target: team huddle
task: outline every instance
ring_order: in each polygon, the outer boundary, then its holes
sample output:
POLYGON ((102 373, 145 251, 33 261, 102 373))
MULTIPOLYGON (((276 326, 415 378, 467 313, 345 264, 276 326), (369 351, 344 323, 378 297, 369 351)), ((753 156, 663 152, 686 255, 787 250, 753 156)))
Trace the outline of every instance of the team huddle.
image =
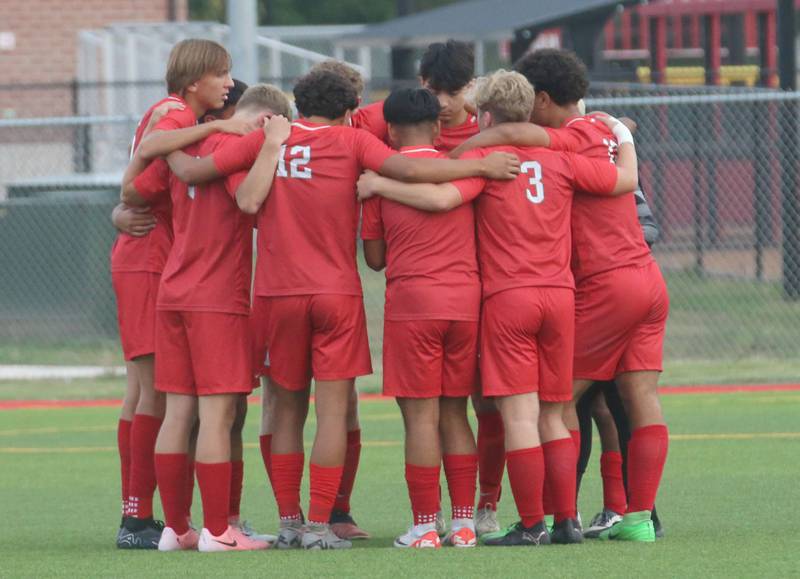
POLYGON ((584 66, 571 52, 549 49, 528 53, 509 70, 474 79, 474 57, 469 45, 454 41, 431 44, 420 61, 421 88, 395 90, 383 101, 361 107, 362 78, 353 68, 334 60, 318 63, 294 87, 294 107, 279 88, 231 80, 229 53, 212 41, 189 39, 174 46, 167 67, 167 97, 150 108, 138 126, 113 221, 120 231, 110 261, 129 380, 118 428, 123 514, 116 542, 119 548, 218 551, 278 548, 341 549, 369 536, 352 517, 350 501, 362 449, 355 378, 373 373, 357 257, 360 236, 366 265, 387 275, 383 343, 383 394, 397 399, 405 427, 405 471, 413 522, 394 542, 395 547, 418 548, 571 544, 590 538, 651 542, 661 533, 654 507, 669 441, 657 394, 668 305, 666 286, 639 224, 638 166, 631 129, 615 118, 581 110, 588 83, 584 66), (249 394, 263 382, 260 450, 280 516, 277 535, 260 535, 245 523, 240 511, 243 478, 242 435, 249 394), (603 510, 584 528, 575 504, 594 415, 602 436, 603 510), (304 512, 299 495, 305 462, 303 439, 313 378, 316 432, 309 462, 310 500, 304 512), (496 515, 505 470, 517 509, 519 521, 501 530, 496 515), (195 478, 200 490, 204 523, 198 532, 190 516, 195 478), (441 467, 452 506, 448 525, 441 510, 441 467), (153 518, 153 496, 158 488, 165 522, 153 518), (470 398, 479 424, 476 440, 467 417, 470 398), (618 421, 609 423, 605 398, 618 421))

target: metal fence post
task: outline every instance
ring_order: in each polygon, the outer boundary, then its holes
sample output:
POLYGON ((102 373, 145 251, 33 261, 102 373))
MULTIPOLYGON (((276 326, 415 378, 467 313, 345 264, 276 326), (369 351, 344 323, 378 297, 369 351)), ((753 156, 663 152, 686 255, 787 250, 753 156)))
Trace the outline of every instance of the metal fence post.
MULTIPOLYGON (((800 198, 797 191, 798 179, 798 171, 796 154, 798 121, 798 109, 796 101, 790 100, 783 103, 780 127, 780 142, 782 177, 782 201, 783 237, 782 256, 784 297, 793 300, 800 299, 800 198)), ((795 51, 796 33, 795 7, 793 0, 778 0, 778 32, 780 83, 783 90, 796 91, 797 81, 796 50, 795 51)))

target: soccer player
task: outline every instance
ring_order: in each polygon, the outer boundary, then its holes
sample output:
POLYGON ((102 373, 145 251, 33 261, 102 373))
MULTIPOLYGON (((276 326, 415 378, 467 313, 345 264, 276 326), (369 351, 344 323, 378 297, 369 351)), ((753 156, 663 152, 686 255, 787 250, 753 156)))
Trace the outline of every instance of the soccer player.
MULTIPOLYGON (((474 53, 470 44, 450 39, 445 43, 434 43, 429 46, 420 61, 419 75, 423 86, 432 92, 440 102, 441 131, 434 144, 439 151, 448 152, 479 132, 477 116, 469 109, 466 98, 474 78, 474 53)), ((492 402, 483 399, 479 389, 471 396, 478 423, 477 441, 479 464, 480 490, 475 519, 478 535, 500 530, 496 513, 501 490, 505 454, 503 444, 504 438, 502 420, 498 411, 492 402)))
MULTIPOLYGON (((538 148, 500 147, 520 158, 522 174, 513 182, 490 182, 478 178, 442 185, 406 185, 369 175, 359 181, 359 194, 366 197, 373 193, 426 210, 448 210, 478 197, 476 208, 479 259, 483 291, 480 346, 481 354, 480 372, 484 397, 493 397, 501 413, 505 427, 506 463, 521 521, 505 530, 484 536, 483 543, 493 546, 537 545, 552 541, 545 526, 542 501, 545 467, 554 474, 556 522, 552 540, 559 543, 574 543, 583 540, 575 522, 575 450, 562 418, 565 403, 571 399, 571 372, 574 319, 574 283, 569 266, 570 244, 569 219, 574 188, 606 195, 619 194, 632 189, 636 181, 637 163, 629 130, 618 122, 618 131, 623 142, 617 167, 608 158, 600 161, 538 148)), ((534 101, 533 89, 520 73, 500 71, 479 80, 474 94, 481 129, 508 122, 528 121, 534 101)))
POLYGON ((448 152, 468 138, 479 132, 477 117, 466 108, 466 97, 474 79, 474 53, 472 47, 466 43, 450 39, 445 43, 434 43, 428 46, 420 61, 419 74, 423 87, 431 91, 437 98, 440 104, 441 131, 434 144, 439 151, 448 152))
MULTIPOLYGON (((594 383, 583 396, 576 406, 581 434, 581 444, 578 465, 578 489, 580 490, 581 479, 588 463, 592 446, 592 419, 597 425, 601 443, 602 454, 600 461, 603 490, 603 509, 595 515, 584 531, 584 538, 597 538, 601 533, 621 520, 627 505, 627 494, 624 477, 624 461, 630 434, 629 422, 616 385, 613 381, 594 383)), ((650 248, 659 238, 659 228, 647 201, 640 182, 635 192, 637 215, 646 242, 650 248)), ((654 505, 652 517, 657 538, 664 535, 654 505)))
MULTIPOLYGON (((167 414, 156 445, 157 475, 167 522, 158 548, 165 551, 197 548, 202 551, 250 550, 267 548, 268 544, 246 534, 231 521, 231 483, 241 485, 241 477, 234 481, 231 459, 232 428, 241 394, 248 394, 253 387, 249 318, 253 219, 239 211, 235 196, 239 184, 247 179, 245 173, 194 188, 172 178, 170 187, 174 208, 175 242, 165 268, 158 299, 157 364, 157 388, 167 393, 167 414), (186 518, 186 499, 189 435, 194 423, 194 406, 198 398, 200 424, 196 454, 196 471, 203 501, 204 527, 199 537, 186 518)), ((255 86, 245 92, 233 117, 251 123, 267 115, 289 112, 289 104, 282 92, 272 86, 255 86)), ((126 203, 143 203, 163 189, 156 166, 152 166, 125 189, 126 203)), ((259 160, 275 168, 281 143, 289 134, 288 120, 274 117, 259 160)), ((197 145, 197 154, 209 154, 236 136, 214 134, 197 145)))
MULTIPOLYGON (((476 445, 466 416, 467 399, 475 387, 480 290, 474 235, 474 215, 471 203, 447 213, 433 214, 377 197, 364 203, 362 229, 365 260, 376 272, 386 267, 387 286, 383 350, 383 395, 395 396, 403 415, 406 433, 406 476, 414 523, 407 533, 395 539, 395 547, 437 548, 442 545, 435 525, 439 504, 440 465, 443 461, 452 505, 452 525, 443 543, 460 547, 472 547, 477 544, 473 520, 477 465, 476 445)), ((440 106, 436 98, 426 89, 404 89, 393 92, 382 104, 390 141, 402 154, 414 157, 445 157, 432 146, 439 131, 440 106)))
MULTIPOLYGON (((156 548, 161 532, 161 525, 152 519, 152 499, 155 489, 154 447, 164 412, 164 398, 153 389, 155 337, 155 301, 160 277, 172 239, 170 204, 167 197, 150 206, 156 220, 155 227, 143 238, 120 233, 111 251, 112 280, 116 296, 121 339, 127 367, 132 375, 129 388, 139 391, 136 411, 130 424, 120 420, 118 439, 122 447, 129 439, 130 473, 123 521, 116 541, 119 548, 156 548)), ((197 118, 208 110, 221 107, 231 85, 229 56, 222 46, 211 41, 190 39, 178 43, 172 50, 167 67, 166 79, 169 96, 150 108, 139 124, 132 146, 133 157, 124 177, 125 183, 145 168, 150 160, 161 153, 165 144, 176 141, 188 144, 222 127, 217 123, 200 129, 194 127, 197 118), (153 126, 150 122, 154 109, 165 103, 171 103, 173 108, 153 126)))
MULTIPOLYGON (((604 199, 582 194, 576 196, 572 213, 573 250, 572 265, 576 280, 576 326, 574 399, 566 414, 568 425, 577 440, 578 427, 574 404, 594 381, 615 380, 631 424, 631 437, 627 464, 628 504, 623 520, 602 534, 601 538, 646 542, 655 541, 655 531, 651 516, 668 450, 668 434, 657 392, 657 385, 662 366, 664 332, 669 308, 669 298, 663 277, 645 241, 636 217, 635 201, 633 195, 612 199, 604 199)), ((582 153, 598 159, 614 158, 618 144, 606 126, 593 117, 581 115, 578 105, 588 86, 585 66, 574 54, 563 50, 543 49, 532 53, 515 64, 537 91, 532 121, 546 127, 551 145, 582 153)), ((541 127, 526 123, 505 126, 494 132, 478 135, 469 146, 485 146, 500 143, 524 144, 541 139, 541 127)))
MULTIPOLYGON (((272 190, 265 188, 239 207, 250 213, 258 213, 258 255, 253 316, 263 331, 261 360, 269 360, 270 381, 274 395, 274 422, 270 456, 273 487, 281 518, 281 531, 277 544, 279 548, 302 546, 309 549, 348 548, 352 544, 331 533, 329 521, 341 479, 346 448, 347 410, 355 376, 371 373, 360 281, 355 261, 358 205, 352 193, 359 173, 366 167, 408 180, 450 179, 477 174, 508 178, 517 174, 517 159, 510 155, 456 162, 446 159, 411 159, 395 152, 367 132, 345 126, 358 103, 356 91, 346 79, 324 70, 303 76, 294 89, 296 104, 303 119, 294 123, 292 135, 285 146, 272 190), (311 505, 305 530, 302 525, 299 491, 304 463, 302 433, 311 377, 316 379, 317 434, 311 457, 311 505)), ((213 157, 196 160, 182 175, 191 182, 250 168, 263 139, 259 134, 216 152, 213 157)))

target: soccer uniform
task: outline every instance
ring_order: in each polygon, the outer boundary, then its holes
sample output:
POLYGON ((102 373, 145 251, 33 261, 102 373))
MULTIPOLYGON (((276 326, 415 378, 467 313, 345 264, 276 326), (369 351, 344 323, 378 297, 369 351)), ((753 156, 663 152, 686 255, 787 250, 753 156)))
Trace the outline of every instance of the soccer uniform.
MULTIPOLYGON (((169 194, 154 196, 150 207, 156 221, 154 229, 146 236, 136 237, 120 232, 113 244, 110 257, 112 282, 116 297, 119 333, 125 359, 129 360, 155 352, 155 311, 159 282, 173 239, 171 216, 171 205, 169 194)), ((154 109, 166 102, 173 101, 182 103, 186 108, 182 110, 173 109, 156 124, 154 130, 168 130, 191 126, 197 122, 185 101, 176 95, 171 95, 152 106, 144 115, 137 128, 131 149, 132 156, 138 146, 154 109)), ((150 165, 160 165, 162 170, 168 169, 164 159, 156 159, 150 165)))
MULTIPOLYGON (((624 372, 662 369, 663 342, 669 307, 666 285, 647 245, 637 218, 636 201, 633 195, 605 198, 580 193, 575 196, 572 209, 572 232, 573 238, 572 267, 576 283, 576 330, 574 376, 581 379, 608 380, 624 372)), ((598 159, 615 159, 617 144, 610 130, 603 124, 588 116, 569 119, 561 130, 548 129, 552 148, 576 152, 598 159)))
MULTIPOLYGON (((361 235, 364 240, 385 239, 387 246, 387 278, 383 351, 383 393, 388 396, 422 398, 445 396, 462 397, 470 395, 474 390, 477 359, 477 344, 480 303, 480 284, 476 256, 473 207, 470 202, 446 213, 431 213, 422 211, 376 196, 364 203, 361 235)), ((432 147, 404 147, 400 152, 411 157, 446 158, 432 147)))
MULTIPOLYGON (((253 217, 239 211, 234 194, 247 173, 240 173, 202 185, 188 186, 170 173, 152 165, 133 182, 137 190, 145 198, 164 188, 164 181, 168 181, 173 207, 174 242, 163 272, 157 302, 156 355, 156 387, 159 391, 188 395, 204 395, 251 392, 253 379, 249 320, 253 217)), ((207 156, 225 144, 237 141, 241 137, 225 134, 214 134, 190 149, 199 156, 207 156)))
POLYGON ((454 149, 466 140, 480 132, 476 115, 469 114, 465 122, 460 125, 453 127, 441 127, 440 135, 434 142, 435 148, 440 151, 446 153, 454 149))
POLYGON ((514 153, 522 162, 520 175, 513 181, 497 181, 475 178, 454 182, 466 203, 478 196, 476 208, 480 272, 483 285, 483 305, 480 343, 482 388, 485 396, 504 396, 537 392, 541 400, 555 402, 571 400, 572 348, 574 337, 574 282, 570 266, 570 211, 574 188, 610 195, 616 185, 617 170, 608 160, 602 161, 536 148, 495 147, 474 152, 479 157, 496 150, 514 153))
POLYGON ((382 100, 358 108, 353 114, 351 118, 351 123, 354 128, 359 128, 369 132, 384 142, 388 142, 388 125, 385 120, 383 114, 383 107, 384 101, 382 100))
MULTIPOLYGON (((396 153, 369 133, 349 127, 322 125, 301 120, 293 123, 292 134, 284 145, 272 189, 257 218, 258 236, 253 323, 262 329, 256 336, 260 359, 268 363, 271 378, 288 390, 304 389, 312 376, 318 380, 348 379, 372 373, 361 285, 355 258, 359 207, 355 193, 356 180, 364 169, 378 170, 385 160, 396 153)), ((225 175, 248 167, 256 157, 264 139, 255 134, 216 152, 213 159, 219 171, 225 175)))

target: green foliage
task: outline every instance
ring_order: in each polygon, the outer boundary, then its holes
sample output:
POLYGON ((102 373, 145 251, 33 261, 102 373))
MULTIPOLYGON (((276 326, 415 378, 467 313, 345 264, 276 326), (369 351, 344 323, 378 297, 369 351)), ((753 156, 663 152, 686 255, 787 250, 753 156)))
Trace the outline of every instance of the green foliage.
MULTIPOLYGON (((296 0, 258 0, 259 24, 266 25, 338 24, 379 22, 396 17, 397 12, 397 0, 304 0, 300 3, 296 0)), ((189 16, 191 20, 226 21, 225 0, 189 0, 189 16)), ((413 4, 417 12, 452 3, 457 0, 415 0, 413 4)))

